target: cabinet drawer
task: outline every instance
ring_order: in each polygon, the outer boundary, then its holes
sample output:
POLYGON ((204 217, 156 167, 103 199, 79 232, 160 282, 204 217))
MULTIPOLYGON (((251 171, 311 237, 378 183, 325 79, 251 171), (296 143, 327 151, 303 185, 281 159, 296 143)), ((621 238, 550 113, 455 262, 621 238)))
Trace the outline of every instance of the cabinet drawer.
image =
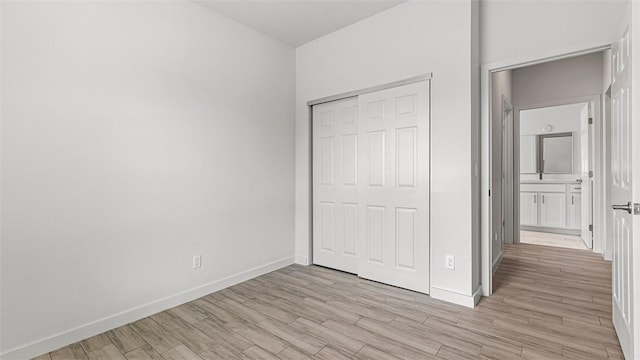
POLYGON ((565 184, 541 184, 521 183, 520 187, 520 191, 525 192, 547 192, 549 193, 554 192, 558 192, 563 193, 567 190, 565 184))
POLYGON ((569 184, 569 192, 576 193, 580 193, 582 188, 582 185, 580 184, 569 184))

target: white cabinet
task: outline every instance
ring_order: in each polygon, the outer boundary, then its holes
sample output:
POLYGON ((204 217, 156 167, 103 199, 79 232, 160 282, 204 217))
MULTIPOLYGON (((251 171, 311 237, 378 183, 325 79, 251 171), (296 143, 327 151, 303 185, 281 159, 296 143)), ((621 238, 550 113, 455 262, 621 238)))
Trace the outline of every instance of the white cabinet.
POLYGON ((582 204, 579 184, 552 183, 522 183, 520 195, 520 225, 529 230, 536 230, 534 228, 546 229, 544 231, 562 230, 562 233, 577 233, 581 228, 581 208, 582 204))
POLYGON ((540 203, 540 226, 554 228, 564 228, 566 225, 566 218, 567 214, 566 209, 566 197, 565 193, 540 193, 541 200, 540 203))
POLYGON ((582 208, 581 193, 570 193, 568 201, 568 219, 567 228, 574 229, 578 230, 581 229, 581 215, 582 211, 581 206, 582 208))
POLYGON ((538 211, 537 198, 538 196, 536 192, 520 192, 520 221, 521 225, 527 225, 536 226, 538 223, 538 211))

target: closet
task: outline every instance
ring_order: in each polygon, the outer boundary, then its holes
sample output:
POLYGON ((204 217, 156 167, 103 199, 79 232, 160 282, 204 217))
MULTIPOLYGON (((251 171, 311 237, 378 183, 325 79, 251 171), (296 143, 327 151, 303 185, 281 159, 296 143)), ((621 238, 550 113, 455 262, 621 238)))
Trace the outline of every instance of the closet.
POLYGON ((313 219, 313 260, 315 264, 353 273, 365 278, 425 293, 429 293, 429 170, 430 80, 423 81, 372 91, 362 91, 356 96, 312 105, 313 219))

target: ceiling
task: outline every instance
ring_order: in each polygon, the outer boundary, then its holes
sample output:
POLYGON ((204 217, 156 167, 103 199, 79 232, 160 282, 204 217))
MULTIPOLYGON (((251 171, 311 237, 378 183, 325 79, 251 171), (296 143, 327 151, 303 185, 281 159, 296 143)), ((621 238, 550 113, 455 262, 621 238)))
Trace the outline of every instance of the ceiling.
POLYGON ((199 4, 220 14, 296 47, 327 34, 383 11, 406 1, 407 0, 194 0, 199 4))

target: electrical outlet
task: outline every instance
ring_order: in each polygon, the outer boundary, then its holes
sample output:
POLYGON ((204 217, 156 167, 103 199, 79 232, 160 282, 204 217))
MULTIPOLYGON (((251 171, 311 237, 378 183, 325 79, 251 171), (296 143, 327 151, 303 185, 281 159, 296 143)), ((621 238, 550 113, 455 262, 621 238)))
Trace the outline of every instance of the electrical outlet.
POLYGON ((494 243, 497 244, 498 242, 498 234, 496 234, 498 233, 494 234, 494 243))
POLYGON ((193 256, 192 265, 193 269, 196 269, 201 267, 201 255, 195 255, 193 256))
POLYGON ((451 269, 451 270, 455 269, 455 257, 452 255, 446 255, 446 263, 445 265, 446 269, 451 269))

